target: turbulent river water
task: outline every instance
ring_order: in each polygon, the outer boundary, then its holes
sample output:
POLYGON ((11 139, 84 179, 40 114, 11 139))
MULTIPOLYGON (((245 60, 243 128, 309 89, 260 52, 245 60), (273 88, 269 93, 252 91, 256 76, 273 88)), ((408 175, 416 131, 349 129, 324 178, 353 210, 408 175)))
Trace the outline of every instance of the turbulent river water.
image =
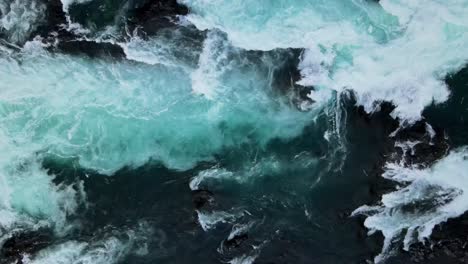
POLYGON ((468 199, 468 97, 468 16, 468 0, 177 0, 0 0, 0 247, 0 263, 98 263, 408 263, 467 263, 466 251, 437 247, 445 244, 465 246, 467 226, 454 226, 453 221, 466 218, 468 199))

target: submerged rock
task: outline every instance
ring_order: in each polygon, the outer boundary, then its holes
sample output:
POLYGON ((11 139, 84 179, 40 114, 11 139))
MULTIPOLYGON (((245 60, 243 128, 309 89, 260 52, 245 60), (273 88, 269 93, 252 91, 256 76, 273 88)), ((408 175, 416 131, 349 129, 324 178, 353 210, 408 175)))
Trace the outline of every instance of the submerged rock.
POLYGON ((194 207, 197 210, 201 209, 210 205, 214 202, 214 195, 211 191, 205 190, 195 190, 193 191, 192 192, 192 199, 194 207))
POLYGON ((246 233, 241 233, 239 234, 238 234, 229 239, 224 240, 222 245, 224 249, 228 249, 229 250, 231 249, 240 247, 243 243, 245 241, 249 238, 248 234, 246 233))

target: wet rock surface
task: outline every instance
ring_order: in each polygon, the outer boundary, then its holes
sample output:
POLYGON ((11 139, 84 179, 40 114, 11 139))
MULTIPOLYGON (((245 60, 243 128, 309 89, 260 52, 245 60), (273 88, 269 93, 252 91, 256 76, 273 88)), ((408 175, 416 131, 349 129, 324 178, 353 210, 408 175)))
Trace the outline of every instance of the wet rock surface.
MULTIPOLYGON (((403 161, 409 165, 428 166, 445 155, 450 148, 444 130, 436 126, 429 128, 425 120, 398 130, 398 122, 390 118, 389 114, 393 109, 392 105, 383 103, 379 112, 372 114, 365 113, 362 107, 354 107, 352 111, 354 127, 358 133, 369 133, 369 137, 378 142, 380 151, 375 159, 374 167, 370 169, 366 168, 362 171, 374 178, 368 188, 369 201, 380 201, 381 195, 393 189, 394 185, 381 177, 386 161, 403 161), (398 142, 418 142, 409 148, 395 147, 398 142), (394 136, 388 136, 397 131, 394 136)), ((76 55, 81 55, 97 58, 105 57, 124 58, 125 54, 120 46, 110 43, 78 40, 79 36, 72 32, 66 30, 66 18, 60 1, 52 0, 47 2, 48 7, 46 22, 31 36, 38 35, 43 37, 45 42, 52 43, 59 39, 58 44, 53 46, 50 50, 76 55)), ((466 245, 468 229, 468 216, 465 215, 437 227, 431 238, 431 242, 425 245, 415 244, 406 254, 413 263, 468 263, 466 245)), ((177 16, 186 14, 188 9, 173 0, 169 1, 143 1, 134 9, 126 9, 130 29, 139 29, 147 35, 160 34, 162 28, 171 28, 177 26, 177 16)), ((308 95, 314 88, 295 85, 300 76, 297 67, 300 50, 290 50, 291 55, 286 56, 284 65, 275 70, 274 83, 282 93, 289 94, 293 104, 299 106, 304 102, 312 102, 308 95)), ((25 233, 13 237, 5 242, 1 254, 10 259, 19 259, 22 254, 36 252, 49 243, 46 235, 25 233)), ((278 252, 271 252, 271 263, 289 263, 292 259, 302 263, 308 261, 297 253, 301 241, 288 238, 281 238, 272 243, 276 246, 265 249, 278 252), (278 247, 285 250, 281 252, 277 251, 278 247)), ((214 194, 208 190, 191 191, 192 204, 195 209, 210 210, 214 202, 214 194)), ((230 250, 243 246, 251 237, 245 233, 223 241, 223 245, 230 250)), ((141 197, 128 196, 129 209, 136 210, 133 205, 140 201, 141 197)), ((362 226, 356 234, 361 239, 366 239, 366 228, 362 226)), ((251 52, 249 56, 257 58, 268 53, 251 52)), ((346 219, 350 211, 337 213, 341 219, 346 219)), ((105 217, 119 214, 111 211, 101 212, 105 217)), ((190 213, 188 209, 176 216, 186 217, 190 213)), ((183 201, 190 206, 190 195, 183 201)), ((91 20, 94 15, 90 14, 84 17, 91 20)), ((139 188, 130 194, 137 196, 139 188)), ((365 259, 370 260, 374 254, 369 254, 365 259)), ((362 223, 363 219, 351 220, 362 223)), ((101 202, 113 204, 110 200, 101 202)), ((79 16, 80 12, 76 12, 74 16, 79 16)), ((174 204, 168 211, 178 205, 174 204)), ((148 194, 153 201, 152 194, 148 194)), ((120 197, 120 193, 114 198, 120 197)))
POLYGON ((0 263, 23 263, 22 261, 23 255, 28 254, 32 254, 48 246, 51 242, 53 237, 51 233, 46 230, 39 230, 37 231, 28 231, 16 233, 6 240, 2 246, 1 251, 0 263))
POLYGON ((66 29, 67 22, 62 3, 60 0, 51 0, 45 1, 46 7, 47 5, 46 12, 46 18, 44 23, 39 26, 36 32, 30 35, 33 39, 37 35, 38 35, 44 38, 50 37, 56 34, 63 38, 68 37, 72 37, 72 33, 68 32, 66 29))
POLYGON ((402 157, 407 165, 415 165, 421 167, 427 167, 446 155, 450 147, 444 130, 438 127, 433 127, 424 120, 417 122, 413 125, 403 128, 397 132, 395 137, 396 155, 402 157))
POLYGON ((72 40, 68 41, 62 41, 57 44, 57 49, 65 53, 75 55, 84 55, 93 58, 111 57, 115 59, 121 59, 125 58, 125 54, 123 50, 120 46, 114 44, 108 43, 100 43, 92 41, 80 40, 72 40))
POLYGON ((196 190, 192 191, 192 199, 193 205, 196 210, 203 209, 201 208, 205 209, 214 203, 214 195, 211 191, 207 190, 196 190))
MULTIPOLYGON (((353 122, 353 131, 380 131, 379 135, 388 135, 375 141, 382 145, 377 149, 381 149, 380 161, 375 162, 375 169, 365 172, 371 177, 375 177, 368 188, 372 198, 370 204, 379 204, 382 195, 394 191, 396 187, 395 183, 381 177, 386 162, 396 162, 420 168, 427 168, 446 155, 450 149, 450 139, 442 128, 435 126, 430 126, 425 119, 419 121, 412 125, 401 127, 396 120, 391 119, 389 115, 394 108, 391 104, 383 103, 379 112, 368 114, 360 107, 347 112, 352 115, 349 121, 353 122)), ((389 259, 386 263, 427 263, 431 264, 448 263, 468 263, 468 213, 458 218, 451 219, 435 228, 429 241, 425 244, 419 243, 413 244, 408 252, 401 249, 399 253, 389 259)), ((374 257, 370 256, 363 260, 371 264, 374 257)), ((362 233, 366 234, 366 228, 362 225, 362 233)), ((433 206, 431 201, 427 201, 429 207, 433 206)), ((360 218, 359 222, 364 222, 364 218, 360 218)), ((419 210, 424 205, 419 204, 419 210)), ((404 210, 413 210, 409 207, 404 210)))
POLYGON ((400 250, 399 254, 391 259, 390 258, 389 264, 393 261, 398 261, 401 263, 413 263, 436 264, 455 264, 468 263, 468 214, 466 213, 456 219, 450 219, 446 222, 435 227, 429 240, 424 243, 417 243, 412 245, 408 251, 400 250))
MULTIPOLYGON (((86 34, 87 31, 91 32, 104 29, 104 25, 96 25, 95 22, 101 20, 106 20, 109 25, 115 25, 117 30, 117 35, 126 35, 125 31, 131 32, 137 29, 147 35, 154 35, 164 28, 176 26, 177 16, 187 14, 188 10, 185 6, 178 4, 176 0, 152 0, 118 1, 114 2, 102 1, 92 1, 81 3, 73 3, 67 8, 70 14, 66 14, 61 0, 53 0, 47 1, 43 0, 38 2, 46 7, 44 17, 38 27, 27 36, 25 40, 32 40, 39 37, 44 44, 49 46, 49 50, 66 53, 74 55, 85 55, 93 58, 100 57, 106 57, 121 58, 125 56, 121 47, 112 43, 99 41, 94 41, 83 38, 82 34, 86 34), (80 23, 86 30, 82 32, 74 26, 72 29, 69 23, 80 23), (107 6, 112 6, 113 14, 103 13, 107 6), (103 19, 107 16, 112 16, 105 19, 103 19), (123 18, 125 19, 119 22, 123 18)), ((0 38, 5 38, 5 36, 0 33, 0 38)), ((23 43, 12 43, 20 45, 23 43)))
POLYGON ((148 35, 152 35, 157 34, 159 30, 163 28, 175 26, 177 24, 178 16, 184 15, 188 14, 189 11, 187 7, 178 3, 176 0, 151 0, 146 2, 139 7, 134 9, 129 12, 128 24, 130 25, 130 29, 134 29, 138 27, 148 35))

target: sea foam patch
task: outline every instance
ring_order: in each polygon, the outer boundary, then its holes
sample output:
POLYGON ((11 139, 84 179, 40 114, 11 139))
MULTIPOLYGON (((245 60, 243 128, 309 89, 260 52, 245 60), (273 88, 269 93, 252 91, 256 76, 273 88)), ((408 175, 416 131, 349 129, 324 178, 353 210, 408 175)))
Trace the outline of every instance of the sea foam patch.
POLYGON ((382 232, 385 237, 382 253, 375 258, 375 262, 380 263, 388 257, 403 243, 404 249, 408 250, 411 244, 418 241, 422 242, 430 238, 433 228, 449 219, 462 215, 468 208, 468 151, 466 147, 453 151, 447 156, 438 161, 430 168, 422 169, 407 167, 401 164, 388 163, 383 177, 399 183, 400 188, 382 196, 381 204, 376 206, 363 206, 354 211, 353 215, 360 214, 368 215, 364 224, 370 230, 370 234, 376 231, 382 232))
POLYGON ((200 29, 216 28, 226 32, 233 45, 250 50, 267 50, 292 47, 305 49, 302 59, 301 70, 303 76, 300 84, 339 91, 352 90, 356 95, 359 105, 363 105, 367 112, 377 111, 380 102, 385 101, 393 103, 396 107, 392 115, 403 122, 412 123, 420 119, 424 108, 434 102, 439 103, 445 101, 450 93, 443 81, 446 75, 458 71, 468 60, 468 21, 467 16, 468 8, 463 1, 413 1, 385 0, 378 3, 371 1, 287 1, 276 1, 270 6, 252 0, 222 1, 183 0, 194 11, 187 18, 200 29))

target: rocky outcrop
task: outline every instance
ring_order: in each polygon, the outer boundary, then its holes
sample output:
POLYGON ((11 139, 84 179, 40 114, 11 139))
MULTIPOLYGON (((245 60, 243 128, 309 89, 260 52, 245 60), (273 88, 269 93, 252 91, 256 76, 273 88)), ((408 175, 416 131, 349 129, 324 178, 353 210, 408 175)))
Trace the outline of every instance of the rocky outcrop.
POLYGON ((142 5, 132 10, 129 10, 128 15, 127 22, 131 30, 136 28, 140 28, 145 34, 152 35, 156 34, 160 29, 176 25, 177 17, 181 15, 187 15, 189 11, 187 7, 178 3, 176 0, 149 0, 142 5))
POLYGON ((414 263, 434 264, 445 263, 443 264, 450 263, 468 263, 468 213, 465 214, 455 219, 450 219, 446 222, 434 228, 430 240, 425 245, 421 243, 415 244, 411 246, 408 252, 401 252, 414 263))
POLYGON ((404 162, 409 165, 413 165, 421 167, 427 167, 446 155, 449 149, 448 139, 443 129, 438 127, 433 127, 424 120, 421 120, 410 126, 399 129, 394 137, 396 150, 394 158, 399 159, 404 159, 404 162))
POLYGON ((125 54, 123 50, 120 46, 113 44, 105 42, 99 43, 100 42, 81 40, 63 40, 57 44, 56 48, 60 51, 68 54, 77 55, 84 55, 93 58, 111 57, 114 59, 121 59, 125 58, 125 54))
POLYGON ((46 230, 39 230, 37 231, 29 231, 21 232, 13 234, 10 238, 6 240, 2 246, 1 251, 1 255, 0 259, 6 260, 8 264, 9 263, 15 263, 19 264, 22 263, 22 259, 24 254, 32 254, 46 247, 51 244, 52 238, 52 234, 46 230))
MULTIPOLYGON (((159 30, 176 25, 177 16, 187 14, 188 10, 185 6, 181 5, 175 0, 140 0, 107 2, 98 0, 81 3, 72 3, 68 8, 69 13, 65 13, 61 0, 37 0, 38 4, 46 7, 42 20, 35 26, 35 30, 25 37, 24 41, 31 40, 39 36, 45 44, 49 46, 51 51, 67 53, 75 55, 85 55, 93 58, 110 56, 114 58, 120 58, 124 57, 124 52, 120 46, 107 42, 97 41, 99 42, 92 41, 93 37, 84 39, 82 33, 70 29, 69 21, 73 23, 78 22, 93 34, 94 30, 103 30, 105 26, 114 26, 123 39, 128 32, 132 32, 136 29, 144 35, 155 35, 159 30), (101 5, 112 5, 111 12, 101 5), (71 20, 67 20, 67 15, 71 20)), ((0 34, 0 39, 7 37, 0 34)), ((14 43, 21 46, 23 43, 14 43)))

